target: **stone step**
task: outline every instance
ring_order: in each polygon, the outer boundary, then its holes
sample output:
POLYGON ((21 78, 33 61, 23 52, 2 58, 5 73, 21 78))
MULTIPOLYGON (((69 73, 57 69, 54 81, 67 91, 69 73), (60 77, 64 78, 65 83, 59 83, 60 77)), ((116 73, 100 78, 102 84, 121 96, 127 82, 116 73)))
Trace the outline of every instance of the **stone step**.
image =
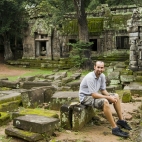
POLYGON ((44 137, 43 138, 42 134, 35 133, 27 131, 22 130, 14 127, 9 127, 5 129, 5 134, 9 136, 17 137, 25 140, 29 142, 35 142, 43 139, 44 137))
POLYGON ((55 129, 56 128, 59 126, 59 122, 60 120, 56 118, 47 117, 38 115, 24 115, 26 116, 21 116, 14 119, 13 122, 13 126, 15 126, 17 128, 28 131, 42 134, 45 133, 51 135, 55 129))

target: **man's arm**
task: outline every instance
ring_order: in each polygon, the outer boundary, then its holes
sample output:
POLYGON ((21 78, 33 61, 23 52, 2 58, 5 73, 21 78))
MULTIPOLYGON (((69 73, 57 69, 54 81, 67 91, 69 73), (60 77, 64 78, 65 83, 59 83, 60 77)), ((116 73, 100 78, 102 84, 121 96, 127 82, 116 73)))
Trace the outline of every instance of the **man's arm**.
POLYGON ((101 93, 106 96, 109 96, 109 92, 108 94, 107 90, 101 90, 101 93))
POLYGON ((111 102, 111 103, 116 103, 117 102, 117 98, 109 95, 109 93, 106 90, 101 91, 102 94, 99 94, 99 93, 92 93, 92 97, 96 99, 101 99, 101 98, 104 98, 111 102), (102 95, 103 94, 103 95, 102 95))

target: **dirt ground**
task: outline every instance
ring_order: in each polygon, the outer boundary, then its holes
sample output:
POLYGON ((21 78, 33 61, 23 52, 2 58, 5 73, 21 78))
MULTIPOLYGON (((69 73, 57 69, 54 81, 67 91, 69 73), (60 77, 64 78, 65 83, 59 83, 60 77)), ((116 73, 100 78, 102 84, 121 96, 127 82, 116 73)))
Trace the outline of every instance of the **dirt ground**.
MULTIPOLYGON (((141 102, 133 102, 131 103, 121 103, 122 107, 123 117, 126 119, 130 118, 129 119, 128 121, 131 125, 133 129, 134 130, 130 131, 130 138, 124 139, 117 136, 112 135, 111 132, 111 127, 110 125, 105 118, 106 117, 102 117, 103 120, 101 124, 99 125, 97 125, 92 122, 85 126, 85 127, 78 131, 66 130, 62 130, 61 132, 57 131, 55 131, 55 137, 52 138, 55 140, 59 140, 65 142, 81 142, 81 140, 83 140, 87 142, 136 142, 131 140, 131 139, 135 134, 136 136, 135 131, 137 128, 136 124, 134 127, 132 120, 133 122, 134 118, 131 118, 131 115, 135 113, 138 108, 141 104, 141 102)), ((3 64, 0 64, 0 73, 1 75, 4 74, 8 76, 15 75, 19 75, 19 76, 27 72, 26 71, 26 70, 10 68, 3 64)), ((5 126, 1 126, 0 129, 0 142, 24 142, 26 141, 15 138, 11 138, 11 140, 8 136, 8 139, 5 134, 5 128, 12 124, 12 122, 11 122, 5 126)), ((117 120, 116 114, 112 106, 111 107, 115 120, 117 120)))

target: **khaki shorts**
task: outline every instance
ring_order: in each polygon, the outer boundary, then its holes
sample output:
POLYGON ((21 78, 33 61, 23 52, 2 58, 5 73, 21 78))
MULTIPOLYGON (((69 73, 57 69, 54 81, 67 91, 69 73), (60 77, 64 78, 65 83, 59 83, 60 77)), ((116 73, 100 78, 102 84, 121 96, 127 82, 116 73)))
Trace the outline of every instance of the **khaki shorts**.
MULTIPOLYGON (((86 96, 82 102, 80 103, 87 106, 93 106, 95 108, 99 109, 103 109, 104 101, 105 100, 107 100, 105 98, 97 99, 95 99, 91 96, 86 96)), ((115 93, 110 93, 110 95, 115 96, 115 93)), ((110 103, 111 105, 111 102, 110 103)))

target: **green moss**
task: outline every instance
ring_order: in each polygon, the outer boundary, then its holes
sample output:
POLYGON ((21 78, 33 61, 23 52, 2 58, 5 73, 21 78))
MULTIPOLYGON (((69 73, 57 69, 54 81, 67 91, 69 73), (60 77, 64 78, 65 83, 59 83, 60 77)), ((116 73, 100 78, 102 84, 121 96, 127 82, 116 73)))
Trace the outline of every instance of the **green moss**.
POLYGON ((6 112, 0 112, 1 116, 0 117, 0 126, 4 125, 5 124, 9 121, 10 121, 10 115, 6 112))
MULTIPOLYGON (((96 17, 94 18, 87 18, 88 27, 89 33, 94 33, 99 32, 99 33, 103 31, 103 24, 104 18, 102 17, 96 17)), ((77 35, 78 33, 78 27, 77 20, 72 20, 65 23, 67 24, 64 24, 63 29, 64 33, 66 33, 72 35, 77 35)))
POLYGON ((57 111, 49 110, 42 109, 38 108, 34 109, 29 109, 21 108, 19 112, 19 115, 34 114, 35 114, 43 116, 50 117, 59 118, 58 112, 57 111))
POLYGON ((125 69, 119 72, 121 73, 119 74, 124 75, 132 75, 133 73, 133 71, 131 70, 127 70, 125 69))
POLYGON ((0 104, 6 103, 9 102, 21 100, 21 95, 15 97, 4 99, 5 100, 0 100, 0 104))
POLYGON ((16 109, 18 109, 19 105, 20 107, 21 101, 22 100, 17 100, 15 101, 8 102, 1 104, 0 105, 0 111, 4 111, 4 112, 8 111, 12 111, 16 109))
POLYGON ((131 93, 129 92, 124 92, 122 97, 122 101, 123 103, 127 103, 131 101, 132 97, 131 98, 131 93))

